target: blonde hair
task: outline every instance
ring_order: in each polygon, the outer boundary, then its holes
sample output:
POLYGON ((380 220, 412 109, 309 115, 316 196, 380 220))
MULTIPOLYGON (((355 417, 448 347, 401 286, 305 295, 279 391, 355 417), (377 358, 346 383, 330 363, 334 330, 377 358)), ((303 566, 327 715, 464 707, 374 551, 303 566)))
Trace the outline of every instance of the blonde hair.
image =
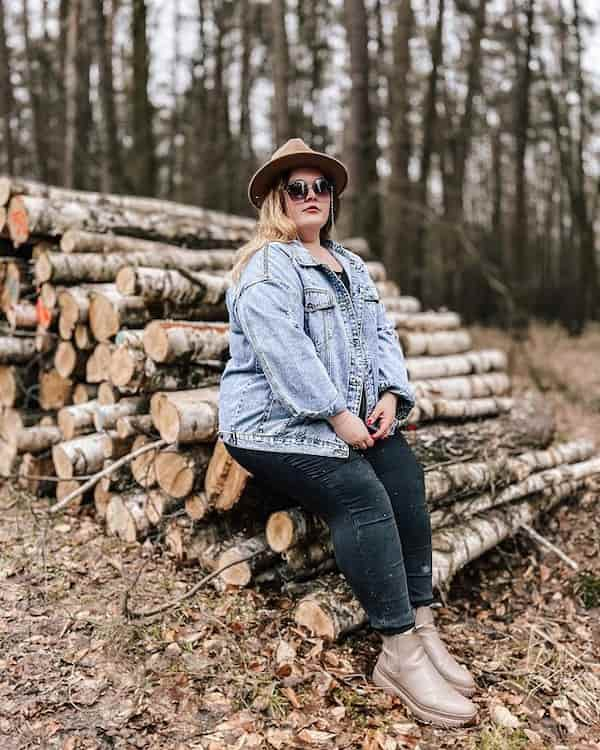
MULTIPOLYGON (((297 226, 285 213, 285 207, 283 191, 287 182, 289 171, 282 174, 268 192, 260 206, 256 229, 252 237, 238 249, 234 259, 234 264, 230 273, 233 283, 237 286, 243 270, 254 254, 270 241, 289 242, 298 238, 297 226)), ((339 199, 334 191, 331 202, 331 210, 327 221, 320 231, 320 242, 331 238, 334 227, 334 223, 339 211, 339 199)))

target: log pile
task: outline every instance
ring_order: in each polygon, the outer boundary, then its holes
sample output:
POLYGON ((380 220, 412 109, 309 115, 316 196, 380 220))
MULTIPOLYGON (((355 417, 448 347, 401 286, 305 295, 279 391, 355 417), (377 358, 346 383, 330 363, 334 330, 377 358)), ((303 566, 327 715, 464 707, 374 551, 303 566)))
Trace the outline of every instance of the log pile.
MULTIPOLYGON (((179 561, 213 571, 235 562, 212 581, 215 587, 273 584, 298 597, 295 619, 315 633, 334 639, 366 623, 366 615, 337 571, 329 531, 323 520, 260 484, 235 462, 218 439, 219 382, 229 355, 229 329, 225 299, 236 249, 252 233, 253 221, 163 201, 68 190, 17 179, 0 178, 1 237, 0 308, 6 318, 0 334, 0 472, 36 494, 51 494, 71 508, 90 503, 108 532, 132 543, 149 538, 164 544, 179 561), (86 479, 105 469, 107 473, 69 503, 86 479), (133 460, 115 463, 135 452, 133 460)), ((355 239, 342 243, 362 255, 400 340, 417 398, 404 433, 424 468, 434 537, 434 576, 437 587, 445 586, 456 571, 561 499, 581 492, 600 471, 600 456, 588 441, 554 443, 554 421, 544 402, 532 394, 514 400, 504 352, 475 349, 458 315, 451 311, 424 311, 416 298, 401 295, 380 262, 370 259, 365 240, 355 239)))

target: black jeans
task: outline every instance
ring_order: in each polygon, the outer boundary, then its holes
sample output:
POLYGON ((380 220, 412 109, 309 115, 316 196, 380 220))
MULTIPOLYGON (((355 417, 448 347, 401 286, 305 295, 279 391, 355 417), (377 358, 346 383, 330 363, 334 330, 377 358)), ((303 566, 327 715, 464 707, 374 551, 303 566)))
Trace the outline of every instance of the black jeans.
POLYGON ((414 607, 432 603, 432 557, 430 516, 426 505, 423 469, 402 433, 375 442, 371 448, 355 450, 351 448, 348 458, 335 458, 308 454, 254 450, 226 444, 226 448, 237 462, 253 474, 258 483, 266 483, 276 492, 285 493, 305 509, 322 517, 330 529, 336 562, 367 614, 371 626, 387 635, 407 631, 414 625, 414 607))

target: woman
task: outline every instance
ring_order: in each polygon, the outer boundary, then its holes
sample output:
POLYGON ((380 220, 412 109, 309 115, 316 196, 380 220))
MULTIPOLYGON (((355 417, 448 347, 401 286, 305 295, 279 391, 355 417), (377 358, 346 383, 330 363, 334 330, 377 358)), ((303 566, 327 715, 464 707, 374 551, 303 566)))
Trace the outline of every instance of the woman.
POLYGON ((230 318, 230 358, 221 381, 219 405, 219 435, 234 459, 256 478, 324 518, 330 529, 336 562, 384 643, 372 676, 376 684, 402 699, 418 719, 443 726, 460 726, 473 720, 477 707, 467 698, 476 688, 470 673, 453 659, 436 632, 430 605, 432 601, 431 525, 425 499, 424 472, 398 427, 415 403, 398 338, 362 259, 330 238, 348 176, 344 164, 294 138, 286 142, 252 177, 248 190, 250 201, 260 211, 255 237, 239 250, 226 300, 230 318))

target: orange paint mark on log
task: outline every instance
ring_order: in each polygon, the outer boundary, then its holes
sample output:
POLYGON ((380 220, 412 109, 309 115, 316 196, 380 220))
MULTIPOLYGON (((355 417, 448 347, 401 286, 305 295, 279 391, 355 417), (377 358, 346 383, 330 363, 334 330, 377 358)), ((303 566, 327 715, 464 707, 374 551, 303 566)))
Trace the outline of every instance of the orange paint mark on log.
POLYGON ((13 231, 19 238, 24 237, 28 237, 28 227, 27 214, 24 208, 17 208, 10 211, 10 224, 13 231))
POLYGON ((41 297, 38 297, 36 303, 37 319, 39 324, 45 327, 49 326, 51 319, 51 314, 47 307, 43 303, 41 297))

